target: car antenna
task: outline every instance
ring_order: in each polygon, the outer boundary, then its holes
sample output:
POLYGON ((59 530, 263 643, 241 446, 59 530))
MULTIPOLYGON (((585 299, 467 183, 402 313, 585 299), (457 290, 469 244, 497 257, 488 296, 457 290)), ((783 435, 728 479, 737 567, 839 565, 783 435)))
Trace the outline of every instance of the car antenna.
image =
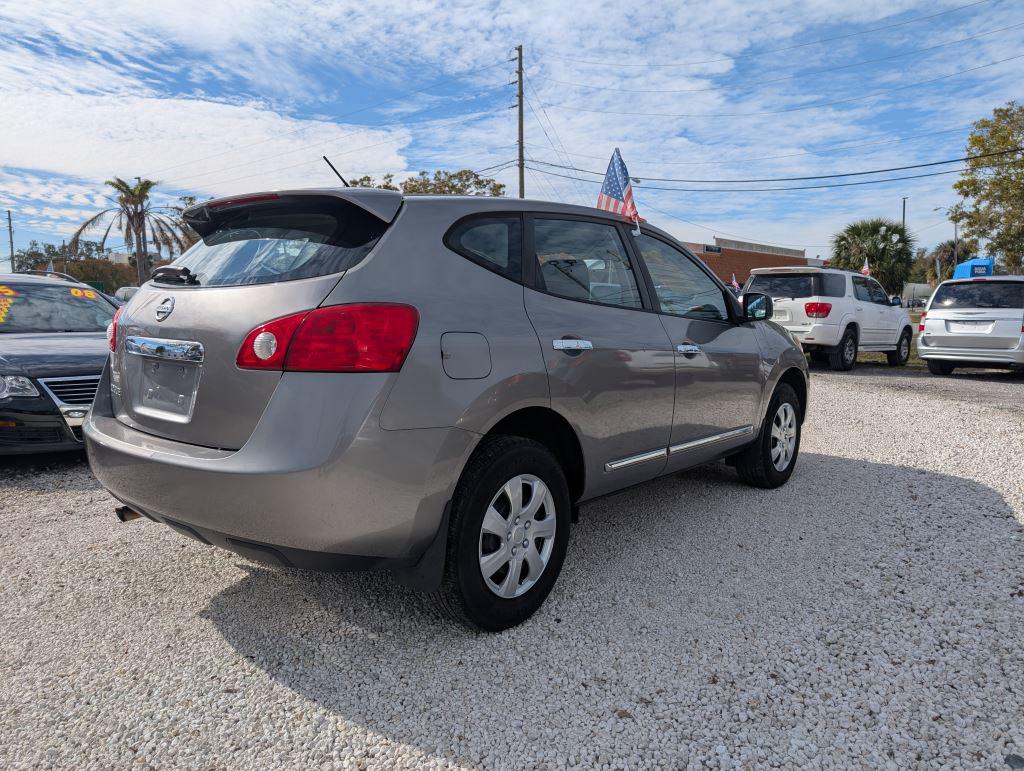
POLYGON ((330 161, 326 155, 322 155, 323 159, 328 165, 331 169, 338 177, 344 185, 346 187, 350 187, 349 183, 345 179, 338 171, 330 161))

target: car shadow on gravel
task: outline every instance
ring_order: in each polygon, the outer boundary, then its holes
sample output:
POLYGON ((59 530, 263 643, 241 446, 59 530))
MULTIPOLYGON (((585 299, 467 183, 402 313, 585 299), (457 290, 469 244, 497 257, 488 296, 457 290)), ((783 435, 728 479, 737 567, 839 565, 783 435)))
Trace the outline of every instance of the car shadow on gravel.
POLYGON ((270 677, 350 722, 456 764, 527 765, 562 762, 571 757, 585 766, 618 757, 622 746, 640 748, 640 757, 671 766, 713 757, 716 745, 750 746, 750 758, 768 762, 772 747, 796 730, 842 765, 851 747, 870 746, 878 762, 921 763, 915 746, 949 742, 978 761, 999 758, 1011 742, 1000 731, 1020 718, 1011 684, 1024 682, 1024 540, 1011 508, 997 491, 970 480, 918 469, 805 453, 790 484, 769 492, 739 485, 733 471, 720 463, 665 478, 585 505, 560 579, 544 608, 528 623, 500 635, 474 634, 424 612, 415 595, 382 575, 330 575, 249 567, 246 576, 213 598, 203 613, 235 650, 270 677), (691 736, 693 746, 666 746, 661 736, 691 736))

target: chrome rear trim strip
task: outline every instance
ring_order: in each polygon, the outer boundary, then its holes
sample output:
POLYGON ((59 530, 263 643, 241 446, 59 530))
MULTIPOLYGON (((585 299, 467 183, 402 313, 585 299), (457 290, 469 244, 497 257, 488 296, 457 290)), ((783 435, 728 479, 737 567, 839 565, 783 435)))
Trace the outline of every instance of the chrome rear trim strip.
POLYGON ((125 349, 127 353, 151 358, 196 363, 202 363, 204 359, 204 346, 199 342, 163 339, 135 336, 130 336, 125 339, 125 349))
POLYGON ((667 449, 660 449, 609 462, 605 464, 605 471, 610 472, 619 470, 641 463, 666 457, 667 453, 667 449))
POLYGON ((753 433, 753 425, 747 425, 722 433, 685 443, 674 445, 668 448, 669 455, 701 447, 721 441, 751 434, 753 433))

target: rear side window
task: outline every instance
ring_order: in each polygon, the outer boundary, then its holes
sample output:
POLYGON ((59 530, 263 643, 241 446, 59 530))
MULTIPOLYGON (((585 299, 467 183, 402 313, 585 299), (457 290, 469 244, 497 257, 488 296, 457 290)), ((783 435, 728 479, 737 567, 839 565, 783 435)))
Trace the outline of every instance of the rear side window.
POLYGON ((937 289, 931 303, 930 309, 977 308, 998 308, 1019 309, 1024 308, 1024 282, 996 281, 978 281, 967 283, 944 284, 937 289))
POLYGON ((0 284, 0 334, 13 333, 97 332, 106 330, 114 315, 115 308, 96 291, 88 287, 78 286, 18 284, 0 284))
POLYGON ((199 224, 202 239, 175 261, 173 265, 187 267, 202 286, 228 286, 262 284, 316 277, 341 272, 358 264, 374 246, 387 228, 387 224, 356 205, 336 198, 304 196, 292 196, 271 201, 251 204, 211 213, 212 221, 199 224))
POLYGON ((855 275, 852 279, 855 297, 858 300, 866 302, 872 302, 872 298, 868 286, 866 279, 855 275))
POLYGON ((534 220, 534 241, 537 259, 538 282, 545 292, 565 298, 631 308, 642 308, 642 303, 635 274, 616 226, 589 221, 549 219, 539 217, 534 220))
POLYGON ((517 282, 522 281, 522 219, 517 216, 494 216, 492 217, 472 217, 456 223, 445 237, 445 243, 450 249, 487 268, 517 282))
POLYGON ((846 285, 847 277, 844 275, 830 273, 818 274, 821 282, 821 291, 818 292, 819 296, 838 297, 846 297, 846 285))

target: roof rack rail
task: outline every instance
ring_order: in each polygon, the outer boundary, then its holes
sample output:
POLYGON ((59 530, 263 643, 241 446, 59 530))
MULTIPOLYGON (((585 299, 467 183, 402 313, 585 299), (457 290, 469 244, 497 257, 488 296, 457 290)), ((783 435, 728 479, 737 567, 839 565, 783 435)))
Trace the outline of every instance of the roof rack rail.
POLYGON ((55 271, 35 270, 20 271, 24 274, 55 278, 79 284, 85 283, 68 274, 55 271))

